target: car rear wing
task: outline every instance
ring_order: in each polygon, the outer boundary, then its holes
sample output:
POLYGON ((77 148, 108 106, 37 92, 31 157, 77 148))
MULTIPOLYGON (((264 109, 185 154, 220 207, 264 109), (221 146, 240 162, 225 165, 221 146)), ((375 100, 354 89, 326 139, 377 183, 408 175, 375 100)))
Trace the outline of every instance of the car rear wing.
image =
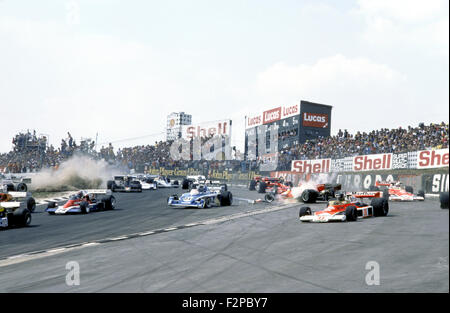
POLYGON ((87 190, 85 191, 89 194, 102 195, 108 195, 112 194, 111 190, 107 189, 89 189, 91 190, 87 190))
POLYGON ((12 196, 15 199, 26 198, 31 196, 31 193, 29 192, 18 192, 12 191, 7 193, 12 196))
POLYGON ((351 192, 347 193, 347 196, 352 196, 356 198, 382 198, 383 196, 383 192, 381 191, 364 191, 360 192, 351 192))
POLYGON ((396 182, 379 181, 376 181, 375 186, 379 187, 380 186, 385 186, 389 187, 390 186, 394 183, 396 182))
POLYGON ((21 204, 19 203, 21 202, 2 202, 1 201, 0 206, 6 209, 8 209, 19 208, 21 204))

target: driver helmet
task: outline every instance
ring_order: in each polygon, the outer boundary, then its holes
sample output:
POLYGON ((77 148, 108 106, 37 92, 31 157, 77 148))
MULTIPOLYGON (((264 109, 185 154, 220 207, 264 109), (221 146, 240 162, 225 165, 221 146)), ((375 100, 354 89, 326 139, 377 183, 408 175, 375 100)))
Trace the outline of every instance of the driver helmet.
POLYGON ((340 201, 344 201, 345 199, 345 194, 343 193, 339 193, 337 197, 338 200, 340 201))
POLYGON ((199 192, 205 192, 206 190, 206 186, 202 185, 199 185, 197 189, 198 189, 199 192))

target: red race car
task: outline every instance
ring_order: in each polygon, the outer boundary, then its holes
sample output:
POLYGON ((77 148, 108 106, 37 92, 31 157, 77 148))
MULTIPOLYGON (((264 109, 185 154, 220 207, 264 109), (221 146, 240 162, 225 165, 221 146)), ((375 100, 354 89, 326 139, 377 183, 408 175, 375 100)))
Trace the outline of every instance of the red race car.
POLYGON ((386 216, 389 211, 389 206, 388 199, 386 199, 381 191, 370 192, 342 193, 338 195, 338 199, 333 201, 329 201, 327 208, 320 211, 312 212, 310 208, 305 206, 301 207, 299 213, 299 219, 303 222, 334 222, 355 221, 359 218, 375 217, 380 216, 386 216), (360 199, 365 198, 372 198, 370 205, 365 203, 360 199))
POLYGON ((341 189, 341 184, 308 184, 307 189, 302 188, 301 184, 297 187, 292 187, 290 183, 290 185, 277 184, 279 185, 272 188, 265 196, 265 202, 273 202, 276 198, 278 194, 280 198, 287 199, 296 199, 305 203, 314 203, 318 200, 327 201, 330 199, 335 197, 335 193, 341 189))
POLYGON ((405 186, 401 181, 393 182, 388 182, 376 181, 375 185, 370 189, 380 190, 380 187, 385 188, 385 196, 388 197, 390 201, 425 201, 425 196, 424 191, 420 190, 415 196, 413 193, 413 188, 410 186, 405 186))
POLYGON ((290 182, 286 182, 285 183, 284 178, 280 177, 280 178, 271 177, 255 176, 253 180, 250 181, 249 186, 249 190, 255 190, 259 193, 266 193, 266 191, 271 191, 274 187, 278 189, 285 189, 285 191, 287 187, 292 187, 292 183, 290 182))

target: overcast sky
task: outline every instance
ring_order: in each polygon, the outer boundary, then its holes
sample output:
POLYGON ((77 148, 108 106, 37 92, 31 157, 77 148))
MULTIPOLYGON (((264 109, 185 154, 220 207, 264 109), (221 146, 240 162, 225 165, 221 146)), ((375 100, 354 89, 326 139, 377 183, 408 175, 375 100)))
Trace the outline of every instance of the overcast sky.
POLYGON ((233 119, 233 142, 239 146, 243 144, 244 115, 305 100, 332 105, 332 134, 343 128, 352 132, 444 121, 448 123, 449 105, 449 0, 383 0, 335 1, 282 0, 278 1, 213 0, 141 1, 98 0, 46 1, 0 0, 0 152, 10 151, 12 137, 21 130, 36 129, 38 134, 49 134, 51 143, 57 146, 69 130, 77 141, 82 137, 95 137, 98 131, 99 143, 145 136, 145 138, 113 143, 115 147, 151 143, 163 137, 167 113, 181 110, 193 115, 193 123, 228 118, 233 119))

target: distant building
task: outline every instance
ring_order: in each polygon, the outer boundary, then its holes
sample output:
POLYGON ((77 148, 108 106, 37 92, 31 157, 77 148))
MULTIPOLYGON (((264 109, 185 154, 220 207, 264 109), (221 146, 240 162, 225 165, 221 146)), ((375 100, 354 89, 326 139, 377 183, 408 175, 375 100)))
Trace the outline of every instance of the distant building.
POLYGON ((188 114, 185 114, 185 112, 173 112, 167 116, 166 136, 166 140, 175 140, 181 137, 182 133, 182 126, 185 125, 191 125, 192 121, 192 116, 188 114))

